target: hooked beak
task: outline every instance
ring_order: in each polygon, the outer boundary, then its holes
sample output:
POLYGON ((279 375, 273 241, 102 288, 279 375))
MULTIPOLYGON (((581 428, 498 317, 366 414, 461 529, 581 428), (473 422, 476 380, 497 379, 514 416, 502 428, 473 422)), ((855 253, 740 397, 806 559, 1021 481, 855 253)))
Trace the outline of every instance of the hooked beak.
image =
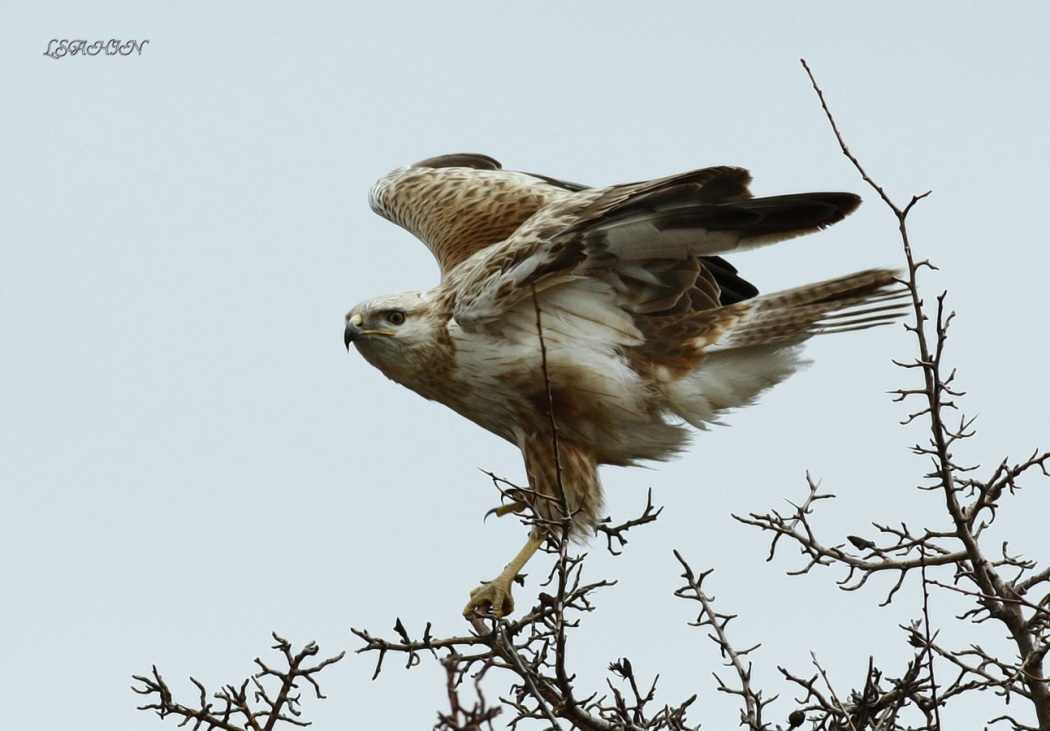
POLYGON ((392 336, 396 334, 393 330, 377 329, 360 329, 364 321, 360 314, 355 314, 347 318, 347 323, 344 332, 344 343, 348 351, 351 343, 363 337, 375 335, 392 336))
POLYGON ((350 344, 365 334, 359 327, 362 323, 362 318, 358 313, 348 317, 344 333, 344 342, 348 351, 350 344))

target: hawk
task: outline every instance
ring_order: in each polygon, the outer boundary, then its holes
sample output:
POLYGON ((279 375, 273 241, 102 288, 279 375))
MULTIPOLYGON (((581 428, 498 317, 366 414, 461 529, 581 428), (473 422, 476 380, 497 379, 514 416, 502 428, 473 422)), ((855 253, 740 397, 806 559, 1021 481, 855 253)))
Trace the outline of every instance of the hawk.
POLYGON ((840 191, 753 198, 749 191, 750 173, 739 167, 710 167, 650 181, 596 188, 503 169, 495 159, 474 153, 437 157, 396 169, 379 180, 370 191, 371 209, 420 238, 439 262, 441 282, 433 289, 380 296, 355 305, 346 316, 345 341, 390 379, 447 407, 521 448, 528 478, 525 501, 537 517, 526 545, 496 579, 475 589, 463 614, 486 610, 499 617, 513 610, 510 585, 554 525, 567 525, 570 537, 581 538, 598 523, 603 501, 597 467, 667 459, 684 448, 691 425, 702 430, 727 410, 747 405, 800 367, 799 345, 815 334, 858 330, 889 322, 901 313, 903 292, 893 270, 877 269, 761 296, 722 256, 819 230, 842 220, 861 203, 858 196, 840 191))

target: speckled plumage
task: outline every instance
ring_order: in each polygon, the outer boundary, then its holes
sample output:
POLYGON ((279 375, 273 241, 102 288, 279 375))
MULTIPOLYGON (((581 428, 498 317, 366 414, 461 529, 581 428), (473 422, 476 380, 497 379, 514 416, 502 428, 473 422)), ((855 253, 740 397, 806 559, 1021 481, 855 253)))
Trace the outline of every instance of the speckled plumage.
POLYGON ((597 465, 667 459, 686 445, 690 424, 702 428, 728 409, 745 405, 798 368, 798 345, 816 333, 861 329, 886 322, 899 315, 901 301, 893 270, 872 270, 763 297, 720 256, 815 231, 842 220, 860 201, 849 193, 812 193, 754 199, 748 190, 750 175, 738 167, 713 167, 652 181, 601 188, 588 188, 540 176, 502 170, 497 162, 480 154, 437 157, 390 173, 378 181, 369 195, 373 210, 417 235, 433 253, 441 269, 441 283, 431 290, 379 297, 357 305, 348 315, 347 344, 354 342, 364 357, 389 377, 425 397, 444 404, 522 449, 531 488, 556 501, 534 501, 533 509, 551 519, 561 485, 578 536, 599 520, 602 500, 597 465), (551 421, 541 357, 541 331, 558 438, 561 478, 554 473, 551 421))

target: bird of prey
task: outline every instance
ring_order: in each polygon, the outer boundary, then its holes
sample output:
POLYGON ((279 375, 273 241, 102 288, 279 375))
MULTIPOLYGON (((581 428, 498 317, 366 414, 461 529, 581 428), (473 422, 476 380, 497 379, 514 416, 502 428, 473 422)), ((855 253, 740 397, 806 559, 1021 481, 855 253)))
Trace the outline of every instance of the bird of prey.
POLYGON ((900 314, 903 293, 893 270, 875 269, 761 296, 722 256, 813 232, 843 220, 861 201, 849 192, 808 193, 755 198, 749 192, 750 173, 738 167, 710 167, 650 181, 594 188, 504 169, 496 160, 478 153, 437 156, 382 176, 369 193, 372 210, 420 238, 440 264, 441 282, 431 289, 375 297, 353 307, 346 316, 345 341, 386 376, 426 398, 439 402, 522 449, 529 487, 524 499, 537 519, 525 546, 497 578, 475 589, 463 614, 486 611, 499 617, 513 610, 510 585, 553 527, 563 524, 576 539, 594 528, 603 510, 598 465, 630 465, 643 460, 666 460, 686 446, 690 425, 702 429, 729 409, 744 406, 800 367, 799 344, 816 334, 857 330, 888 322, 900 314))

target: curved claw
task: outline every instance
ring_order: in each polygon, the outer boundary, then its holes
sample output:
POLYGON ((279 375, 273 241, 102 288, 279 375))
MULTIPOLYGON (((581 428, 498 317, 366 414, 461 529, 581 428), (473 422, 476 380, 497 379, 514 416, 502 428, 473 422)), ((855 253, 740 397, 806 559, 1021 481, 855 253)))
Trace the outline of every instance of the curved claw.
POLYGON ((528 542, 515 557, 494 580, 485 583, 471 592, 471 598, 464 610, 463 615, 469 617, 477 612, 489 614, 498 618, 508 615, 513 611, 514 603, 511 594, 511 584, 517 577, 519 572, 544 541, 543 535, 530 535, 528 542))
POLYGON ((511 582, 501 576, 496 579, 481 585, 471 591, 471 598, 462 612, 468 618, 476 613, 491 615, 498 618, 506 616, 513 612, 514 602, 511 592, 511 582))
POLYGON ((529 505, 525 500, 516 500, 513 502, 498 506, 486 512, 484 518, 486 519, 493 514, 500 518, 512 513, 519 513, 525 510, 529 505))

